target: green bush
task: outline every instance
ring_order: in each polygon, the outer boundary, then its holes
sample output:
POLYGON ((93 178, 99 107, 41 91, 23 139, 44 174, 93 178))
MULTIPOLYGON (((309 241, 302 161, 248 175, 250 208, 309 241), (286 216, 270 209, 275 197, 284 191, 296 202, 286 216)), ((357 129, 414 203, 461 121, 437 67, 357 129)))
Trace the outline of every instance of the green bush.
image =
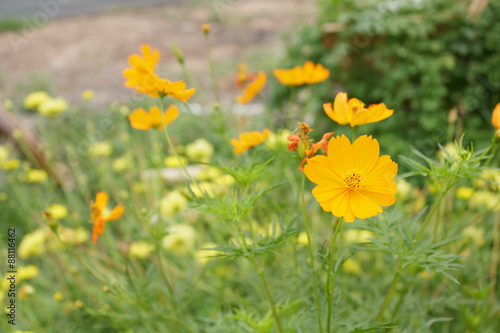
MULTIPOLYGON (((283 62, 282 66, 294 66, 308 60, 322 63, 331 70, 331 82, 315 89, 314 95, 318 99, 313 108, 323 120, 322 103, 333 100, 337 91, 346 91, 350 97, 356 97, 368 104, 383 102, 390 108, 395 109, 395 115, 375 128, 366 128, 367 132, 376 135, 384 133, 382 141, 392 142, 392 153, 401 153, 407 146, 406 142, 420 142, 418 148, 431 152, 436 142, 444 142, 456 138, 455 126, 448 127, 448 115, 454 107, 458 110, 458 128, 462 126, 469 140, 483 140, 487 136, 481 130, 491 130, 491 113, 496 103, 500 102, 500 23, 497 18, 500 14, 500 0, 492 0, 478 19, 474 20, 468 18, 469 1, 442 0, 398 1, 364 0, 345 0, 341 2, 333 0, 321 0, 318 5, 318 24, 304 27, 300 33, 290 36, 287 58, 283 62), (323 33, 325 24, 339 21, 344 26, 336 33, 323 33)), ((277 103, 288 93, 287 88, 279 87, 272 95, 277 103)), ((321 122, 317 125, 326 124, 331 128, 331 123, 321 122)))

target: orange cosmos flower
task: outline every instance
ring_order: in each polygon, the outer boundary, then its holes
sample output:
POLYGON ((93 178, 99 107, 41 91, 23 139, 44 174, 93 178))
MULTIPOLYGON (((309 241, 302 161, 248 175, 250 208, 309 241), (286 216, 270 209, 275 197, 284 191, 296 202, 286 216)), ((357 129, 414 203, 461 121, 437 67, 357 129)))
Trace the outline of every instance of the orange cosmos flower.
POLYGON ((236 99, 238 103, 245 104, 249 103, 250 101, 254 99, 257 94, 262 90, 266 82, 267 77, 266 76, 265 72, 261 71, 259 71, 257 77, 253 79, 253 81, 249 83, 243 92, 244 93, 236 98, 236 99))
POLYGON ((241 154, 249 149, 258 145, 262 143, 266 140, 270 133, 270 129, 265 129, 262 133, 257 131, 247 132, 241 133, 239 136, 239 140, 235 139, 231 139, 231 143, 234 147, 234 154, 241 154))
POLYGON ((103 212, 106 207, 108 200, 108 195, 104 192, 100 192, 96 194, 95 204, 93 201, 90 206, 92 212, 91 217, 94 223, 93 230, 93 235, 92 239, 93 243, 96 243, 98 235, 103 234, 104 228, 106 222, 118 219, 123 213, 125 208, 120 204, 115 207, 107 217, 103 217, 103 212))
POLYGON ((495 108, 492 115, 492 124, 496 129, 500 130, 500 103, 498 103, 495 108))
POLYGON ((149 45, 143 45, 142 50, 143 56, 136 54, 131 55, 129 58, 129 62, 132 67, 124 70, 123 75, 127 80, 124 86, 136 89, 139 92, 147 94, 154 98, 166 96, 177 98, 185 102, 195 93, 195 88, 190 89, 186 89, 186 84, 182 81, 172 82, 165 78, 160 78, 155 72, 155 68, 160 58, 160 54, 158 50, 152 51, 149 45))
POLYGON ((362 219, 374 216, 382 212, 381 206, 390 206, 396 201, 394 195, 397 189, 396 185, 393 180, 397 173, 398 167, 396 163, 392 161, 388 155, 379 157, 379 143, 370 136, 361 136, 352 145, 347 136, 343 135, 331 139, 328 145, 327 156, 318 155, 309 160, 304 169, 304 173, 311 181, 317 185, 313 190, 313 194, 324 210, 338 217, 344 217, 346 222, 353 222, 356 217, 362 219))
POLYGON ((355 98, 347 99, 347 93, 339 92, 336 96, 333 107, 331 103, 325 103, 323 106, 326 113, 330 118, 341 125, 348 124, 352 127, 383 120, 389 117, 393 114, 394 110, 388 109, 383 102, 375 105, 371 105, 366 109, 364 103, 355 98))
MULTIPOLYGON (((150 108, 149 113, 142 108, 137 108, 128 116, 131 126, 136 129, 143 130, 148 130, 152 128, 155 128, 159 130, 163 129, 163 124, 161 111, 158 106, 154 106, 150 108)), ((175 105, 171 105, 165 112, 163 115, 163 118, 166 126, 175 120, 179 115, 178 109, 175 105)))
POLYGON ((300 172, 303 171, 303 165, 307 159, 314 157, 317 152, 322 148, 325 154, 326 154, 328 146, 328 139, 335 133, 333 132, 325 133, 322 139, 316 143, 313 143, 313 140, 308 138, 308 133, 314 131, 305 123, 299 122, 299 126, 300 130, 299 134, 295 134, 289 135, 287 139, 292 142, 288 143, 288 148, 290 152, 296 150, 302 160, 299 169, 300 172))
POLYGON ((237 68, 236 82, 236 86, 238 90, 240 90, 244 84, 255 79, 255 75, 254 75, 249 71, 247 69, 247 63, 240 63, 237 68))
POLYGON ((295 68, 287 70, 285 69, 275 69, 274 74, 281 84, 289 86, 297 86, 305 84, 313 84, 324 81, 329 77, 330 73, 324 66, 320 64, 314 65, 314 62, 308 61, 302 66, 296 66, 295 68))

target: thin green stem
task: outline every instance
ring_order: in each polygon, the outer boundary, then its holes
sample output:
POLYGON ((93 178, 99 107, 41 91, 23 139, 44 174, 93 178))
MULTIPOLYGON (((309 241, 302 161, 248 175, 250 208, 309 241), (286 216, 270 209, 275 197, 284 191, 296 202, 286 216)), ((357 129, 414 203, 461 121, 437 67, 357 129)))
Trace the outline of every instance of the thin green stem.
MULTIPOLYGON (((273 300, 266 280, 263 271, 259 270, 257 264, 253 255, 249 255, 248 258, 253 268, 259 277, 259 278, 264 290, 269 303, 279 332, 282 333, 284 332, 282 328, 280 320, 276 310, 275 304, 273 300)), ((241 239, 244 245, 246 250, 248 249, 248 245, 243 231, 240 224, 238 224, 238 228, 241 239)), ((253 245, 256 246, 256 244, 253 245)))
POLYGON ((418 242, 422 235, 425 229, 429 223, 431 219, 431 218, 438 209, 442 200, 448 192, 448 190, 444 190, 440 195, 438 199, 434 204, 431 210, 427 216, 417 234, 417 235, 414 240, 415 243, 418 242))
POLYGON ((323 331, 320 308, 319 295, 317 279, 315 270, 314 261, 314 255, 312 241, 307 219, 306 211, 305 198, 305 175, 302 171, 302 187, 301 191, 302 207, 302 212, 305 230, 307 236, 308 242, 309 253, 310 259, 314 290, 314 295, 316 306, 317 315, 319 331, 320 333, 324 332, 323 331))
POLYGON ((209 66, 211 77, 214 93, 216 102, 220 104, 220 99, 219 92, 215 76, 214 68, 211 53, 211 49, 209 37, 208 33, 204 34, 206 53, 207 53, 207 57, 209 64, 209 66))
POLYGON ((343 221, 343 217, 340 217, 336 227, 333 239, 331 245, 329 256, 329 260, 327 272, 326 287, 328 307, 327 312, 327 333, 331 332, 330 331, 331 323, 332 299, 332 290, 333 285, 331 285, 331 277, 333 261, 333 257, 337 236, 341 227, 343 221))
POLYGON ((403 271, 403 268, 402 263, 399 259, 397 262, 397 267, 396 272, 393 278, 392 282, 386 295, 383 303, 376 318, 376 321, 379 322, 382 320, 384 313, 395 290, 403 271))
POLYGON ((352 142, 353 144, 356 139, 356 134, 358 127, 356 126, 352 127, 351 126, 352 134, 352 142))
POLYGON ((162 116, 161 116, 163 127, 164 132, 169 146, 171 150, 172 150, 178 161, 183 171, 186 175, 190 182, 195 184, 197 186, 201 193, 202 193, 201 189, 198 184, 196 180, 190 175, 181 159, 180 158, 173 144, 169 135, 165 121, 163 114, 164 107, 163 102, 163 97, 160 97, 160 108, 162 116))

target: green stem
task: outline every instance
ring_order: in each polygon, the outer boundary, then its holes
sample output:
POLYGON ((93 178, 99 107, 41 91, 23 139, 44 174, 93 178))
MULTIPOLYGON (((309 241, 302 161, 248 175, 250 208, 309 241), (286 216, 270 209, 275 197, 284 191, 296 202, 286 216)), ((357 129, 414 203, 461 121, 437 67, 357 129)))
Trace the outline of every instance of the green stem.
POLYGON ((382 320, 384 313, 395 290, 403 271, 403 267, 401 262, 399 259, 397 262, 397 269, 385 298, 377 316, 376 321, 379 322, 382 320))
POLYGON ((302 171, 302 188, 301 192, 302 204, 302 212, 304 223, 305 231, 307 236, 308 242, 309 254, 310 258, 312 275, 314 288, 314 294, 316 306, 317 315, 319 331, 321 333, 323 332, 321 316, 320 311, 319 294, 316 274, 314 266, 314 255, 312 243, 311 236, 308 224, 306 212, 305 197, 305 175, 302 171))
POLYGON ((416 236, 414 240, 415 243, 418 242, 424 231, 431 219, 431 218, 438 209, 442 200, 448 192, 448 190, 444 190, 440 195, 438 199, 434 204, 434 205, 424 221, 416 236))
POLYGON ((188 172, 185 166, 179 156, 172 142, 167 129, 164 118, 163 113, 164 108, 163 101, 163 97, 160 97, 160 104, 161 116, 163 127, 164 132, 169 146, 171 150, 172 150, 178 161, 183 171, 186 175, 190 182, 195 184, 197 186, 201 193, 203 193, 197 182, 188 172))
POLYGON ((355 127, 351 127, 352 133, 352 142, 353 144, 356 139, 356 132, 358 128, 357 126, 353 126, 355 127))
POLYGON ((331 287, 331 277, 333 261, 333 255, 335 247, 336 241, 337 236, 341 227, 343 220, 341 216, 337 224, 332 242, 331 247, 327 273, 326 288, 327 295, 328 299, 327 321, 327 333, 331 332, 330 331, 331 322, 332 300, 332 290, 333 284, 331 287))
MULTIPOLYGON (((264 290, 269 303, 279 332, 282 333, 284 332, 282 328, 280 320, 276 310, 275 304, 272 298, 267 282, 263 273, 258 267, 253 255, 249 255, 248 258, 253 268, 259 277, 259 278, 264 290)), ((240 236, 245 247, 245 250, 248 250, 248 246, 247 243, 246 238, 240 224, 238 224, 238 228, 240 236)), ((256 244, 253 245, 256 246, 256 244)))
POLYGON ((215 76, 214 68, 211 55, 211 49, 210 44, 209 37, 207 33, 204 34, 205 41, 205 45, 209 66, 212 82, 215 98, 216 102, 220 104, 220 100, 219 93, 216 81, 215 76))

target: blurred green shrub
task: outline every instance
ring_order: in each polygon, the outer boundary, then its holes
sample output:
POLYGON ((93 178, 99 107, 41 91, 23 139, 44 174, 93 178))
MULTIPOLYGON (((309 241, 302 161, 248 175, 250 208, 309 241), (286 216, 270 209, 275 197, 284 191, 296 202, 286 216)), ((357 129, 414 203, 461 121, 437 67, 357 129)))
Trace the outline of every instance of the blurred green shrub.
MULTIPOLYGON (((478 19, 468 19, 468 11, 471 1, 453 0, 398 0, 394 1, 374 0, 319 0, 318 5, 318 23, 304 28, 298 33, 290 36, 287 56, 281 65, 292 67, 306 60, 320 62, 331 70, 331 82, 317 87, 314 91, 316 101, 310 109, 318 114, 316 127, 328 126, 330 131, 334 124, 324 120, 321 104, 333 101, 337 90, 346 91, 350 97, 356 97, 369 104, 384 102, 390 108, 395 109, 394 116, 372 128, 366 127, 367 133, 378 135, 384 132, 379 141, 391 142, 391 154, 403 152, 408 142, 421 142, 418 148, 431 152, 434 143, 455 139, 455 125, 448 127, 448 114, 454 107, 458 112, 458 129, 462 126, 469 140, 479 142, 489 140, 491 128, 491 113, 496 103, 500 102, 500 23, 500 0, 492 0, 478 19)), ((289 93, 286 87, 278 87, 273 93, 273 99, 277 104, 289 93)))

